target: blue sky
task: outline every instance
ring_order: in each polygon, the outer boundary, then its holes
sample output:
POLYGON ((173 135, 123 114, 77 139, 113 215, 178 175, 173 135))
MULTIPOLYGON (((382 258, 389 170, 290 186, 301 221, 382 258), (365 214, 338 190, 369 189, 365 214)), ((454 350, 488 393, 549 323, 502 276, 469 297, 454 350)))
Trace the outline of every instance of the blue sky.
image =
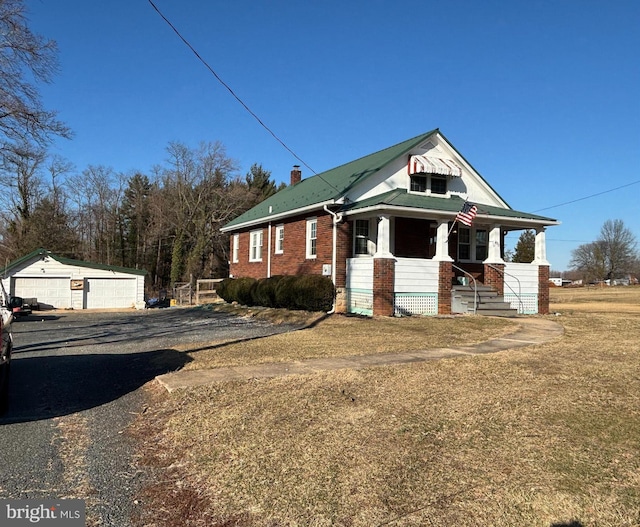
MULTIPOLYGON (((532 212, 631 183, 626 188, 539 213, 562 220, 562 226, 549 228, 547 250, 553 269, 566 270, 573 248, 595 239, 606 219, 621 219, 640 240, 640 3, 635 0, 556 0, 340 1, 306 2, 289 0, 255 1, 154 0, 158 7, 238 96, 312 169, 319 173, 437 127, 514 209, 532 212)), ((26 0, 32 29, 59 43, 60 71, 52 84, 42 88, 44 103, 76 132, 73 140, 56 142, 53 151, 74 163, 80 172, 90 164, 109 166, 118 172, 147 171, 166 160, 166 144, 177 140, 194 147, 201 141, 221 141, 244 175, 253 163, 260 163, 278 181, 288 181, 291 165, 300 163, 255 121, 185 46, 145 0, 26 0)), ((312 174, 303 165, 303 178, 312 174)), ((518 237, 507 239, 512 248, 518 237)))

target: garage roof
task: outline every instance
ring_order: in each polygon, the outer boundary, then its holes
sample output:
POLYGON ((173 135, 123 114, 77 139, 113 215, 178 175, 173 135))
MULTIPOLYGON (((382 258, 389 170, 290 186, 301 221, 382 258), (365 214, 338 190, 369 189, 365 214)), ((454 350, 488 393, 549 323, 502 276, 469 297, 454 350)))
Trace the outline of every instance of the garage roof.
POLYGON ((55 260, 62 264, 81 267, 104 270, 132 274, 145 276, 147 274, 146 270, 137 269, 118 266, 100 264, 67 258, 59 256, 43 248, 39 248, 24 256, 11 262, 5 267, 4 276, 6 277, 13 269, 18 268, 29 261, 47 257, 55 260))

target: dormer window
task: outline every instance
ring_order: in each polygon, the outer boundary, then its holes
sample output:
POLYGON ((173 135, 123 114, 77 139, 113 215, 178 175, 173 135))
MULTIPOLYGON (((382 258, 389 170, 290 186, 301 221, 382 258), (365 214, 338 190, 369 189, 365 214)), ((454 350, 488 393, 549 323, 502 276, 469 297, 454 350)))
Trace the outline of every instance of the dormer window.
POLYGON ((448 196, 449 189, 449 179, 462 176, 462 169, 451 159, 438 158, 427 155, 410 155, 407 170, 410 178, 409 187, 409 192, 421 193, 432 195, 448 196))
POLYGON ((447 177, 436 174, 414 174, 410 176, 410 191, 420 193, 446 195, 447 193, 447 177))

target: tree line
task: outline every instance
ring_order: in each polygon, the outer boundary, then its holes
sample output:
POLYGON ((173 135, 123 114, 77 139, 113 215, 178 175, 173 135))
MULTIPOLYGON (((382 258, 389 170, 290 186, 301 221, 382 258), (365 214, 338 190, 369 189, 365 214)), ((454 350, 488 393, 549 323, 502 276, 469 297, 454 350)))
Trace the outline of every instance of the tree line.
POLYGON ((77 174, 69 162, 56 157, 48 157, 45 150, 34 145, 6 148, 0 166, 1 208, 0 217, 0 256, 7 262, 42 247, 62 256, 105 264, 148 270, 153 286, 158 288, 202 277, 225 277, 228 272, 229 248, 228 237, 220 232, 220 227, 278 190, 269 171, 255 163, 244 177, 239 176, 236 162, 227 155, 224 145, 219 142, 204 142, 194 148, 179 142, 170 142, 166 149, 167 159, 148 174, 137 172, 127 175, 102 165, 91 165, 77 174))

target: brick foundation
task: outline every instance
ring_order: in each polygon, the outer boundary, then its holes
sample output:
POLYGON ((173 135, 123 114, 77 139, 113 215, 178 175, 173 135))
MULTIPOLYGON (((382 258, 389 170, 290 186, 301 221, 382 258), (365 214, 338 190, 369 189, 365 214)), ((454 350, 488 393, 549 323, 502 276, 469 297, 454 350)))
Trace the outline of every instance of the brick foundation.
POLYGON ((538 266, 538 314, 549 314, 549 266, 538 266))
POLYGON ((496 264, 488 265, 484 264, 484 284, 493 288, 497 291, 500 296, 504 296, 504 274, 505 264, 496 264), (500 271, 496 270, 499 269, 500 271))
POLYGON ((438 314, 440 315, 451 314, 451 302, 452 282, 454 274, 452 264, 451 262, 440 262, 439 267, 438 303, 438 314))
POLYGON ((394 295, 395 273, 395 259, 391 258, 374 258, 373 283, 373 316, 393 316, 394 312, 394 295))

